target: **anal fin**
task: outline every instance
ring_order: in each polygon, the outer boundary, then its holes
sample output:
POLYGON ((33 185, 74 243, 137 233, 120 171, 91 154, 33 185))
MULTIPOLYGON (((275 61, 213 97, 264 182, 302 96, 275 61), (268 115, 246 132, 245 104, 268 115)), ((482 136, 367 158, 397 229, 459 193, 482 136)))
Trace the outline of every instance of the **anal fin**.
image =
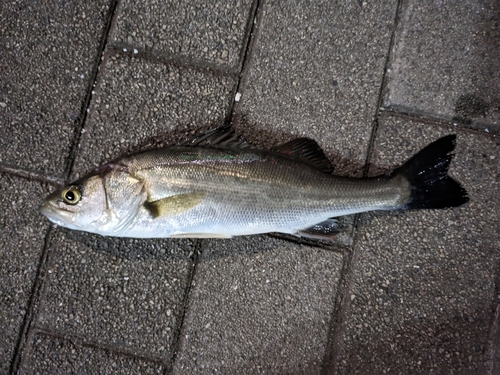
POLYGON ((180 233, 182 234, 178 234, 169 236, 169 238, 218 238, 220 239, 225 238, 229 238, 233 237, 230 235, 211 233, 180 233))
POLYGON ((297 234, 303 237, 314 239, 325 240, 332 241, 335 237, 341 231, 340 229, 338 220, 334 218, 331 218, 327 220, 314 225, 308 228, 298 231, 297 234))

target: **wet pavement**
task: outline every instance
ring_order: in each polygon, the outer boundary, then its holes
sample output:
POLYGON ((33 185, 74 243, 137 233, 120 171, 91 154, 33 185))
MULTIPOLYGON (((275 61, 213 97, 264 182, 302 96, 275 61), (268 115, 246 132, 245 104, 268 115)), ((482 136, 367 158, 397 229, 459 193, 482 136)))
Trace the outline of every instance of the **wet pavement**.
POLYGON ((500 59, 500 4, 496 1, 373 2, 365 1, 203 1, 181 2, 112 0, 35 2, 7 0, 0 5, 0 271, 3 276, 0 286, 0 373, 47 374, 90 373, 114 374, 269 373, 319 374, 500 373, 500 59), (266 148, 303 135, 315 139, 335 166, 335 174, 354 177, 371 176, 389 171, 441 135, 457 134, 457 149, 449 172, 469 191, 470 203, 456 209, 361 214, 342 219, 343 232, 331 244, 274 234, 221 240, 144 240, 108 238, 54 227, 37 211, 42 198, 60 182, 81 176, 99 164, 129 152, 186 139, 197 132, 230 123, 249 142, 266 148))

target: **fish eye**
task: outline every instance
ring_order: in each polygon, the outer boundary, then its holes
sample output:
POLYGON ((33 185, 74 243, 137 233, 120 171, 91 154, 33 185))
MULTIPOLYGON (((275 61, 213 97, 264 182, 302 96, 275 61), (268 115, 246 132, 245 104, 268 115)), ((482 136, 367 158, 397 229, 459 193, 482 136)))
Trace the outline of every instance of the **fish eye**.
POLYGON ((70 187, 64 190, 61 195, 63 200, 66 204, 73 205, 75 205, 80 201, 81 197, 81 193, 80 189, 76 186, 70 186, 70 187))

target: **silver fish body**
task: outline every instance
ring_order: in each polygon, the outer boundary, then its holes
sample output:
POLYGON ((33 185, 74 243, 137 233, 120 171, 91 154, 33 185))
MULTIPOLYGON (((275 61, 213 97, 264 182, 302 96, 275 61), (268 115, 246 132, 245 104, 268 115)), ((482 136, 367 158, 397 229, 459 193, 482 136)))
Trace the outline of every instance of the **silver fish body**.
MULTIPOLYGON (((328 236, 324 223, 333 217, 373 210, 392 210, 406 208, 435 208, 418 206, 422 203, 415 204, 415 187, 403 169, 392 175, 366 179, 358 179, 337 177, 319 170, 318 164, 326 160, 314 141, 305 139, 274 150, 178 146, 147 151, 126 157, 101 167, 93 173, 55 192, 45 200, 41 212, 54 222, 69 228, 113 236, 143 238, 190 237, 204 238, 211 237, 220 238, 271 232, 277 232, 306 235, 316 225, 320 224, 316 234, 328 236), (313 149, 306 158, 299 158, 294 152, 300 147, 306 151, 313 149)), ((445 173, 436 181, 452 181, 452 187, 461 198, 451 203, 445 203, 446 207, 462 204, 467 199, 465 191, 445 173)), ((444 153, 446 170, 451 157, 445 149, 444 153)))

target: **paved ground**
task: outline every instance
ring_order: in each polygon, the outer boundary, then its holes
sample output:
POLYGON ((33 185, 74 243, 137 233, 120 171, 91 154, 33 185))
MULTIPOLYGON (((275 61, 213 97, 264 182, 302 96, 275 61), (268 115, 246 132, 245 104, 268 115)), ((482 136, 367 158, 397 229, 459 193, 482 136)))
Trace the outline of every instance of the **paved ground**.
POLYGON ((315 1, 134 1, 128 0, 56 1, 5 0, 0 4, 0 271, 0 373, 47 374, 87 373, 176 374, 205 373, 362 373, 500 373, 500 93, 500 5, 498 1, 315 1), (346 218, 344 232, 332 245, 271 235, 221 240, 128 240, 108 238, 51 227, 37 209, 44 195, 60 182, 77 177, 102 162, 133 150, 184 138, 197 129, 214 127, 230 122, 250 142, 268 147, 301 135, 315 138, 335 165, 337 174, 360 177, 390 170, 430 142, 447 133, 458 133, 458 145, 451 172, 470 191, 470 204, 457 209, 395 213, 372 213, 346 218))

